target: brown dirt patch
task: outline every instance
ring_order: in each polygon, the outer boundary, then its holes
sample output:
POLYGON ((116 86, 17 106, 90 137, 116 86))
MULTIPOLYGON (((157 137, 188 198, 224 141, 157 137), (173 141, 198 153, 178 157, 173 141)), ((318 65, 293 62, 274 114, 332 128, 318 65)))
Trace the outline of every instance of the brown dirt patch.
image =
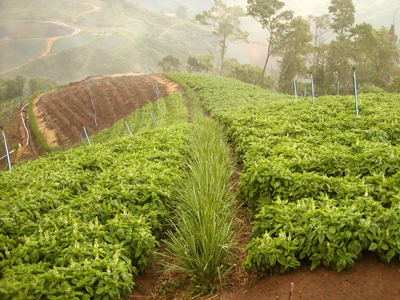
MULTIPOLYGON (((156 101, 157 97, 152 88, 152 84, 146 76, 115 74, 108 77, 90 77, 83 81, 69 84, 70 85, 42 95, 39 105, 43 113, 49 121, 51 130, 54 132, 58 145, 64 149, 68 148, 71 144, 79 143, 81 140, 79 133, 83 134, 82 129, 82 124, 84 124, 89 134, 93 135, 106 128, 110 127, 121 118, 125 118, 134 111, 142 107, 148 103, 156 101), (97 128, 93 117, 94 109, 90 100, 90 94, 87 86, 89 87, 96 110, 97 128)), ((160 98, 170 94, 164 84, 159 84, 160 98)), ((50 134, 45 137, 49 142, 53 139, 50 134)))
POLYGON ((42 95, 40 95, 40 96, 33 100, 33 110, 37 125, 39 130, 42 134, 43 136, 46 140, 49 147, 54 147, 58 146, 56 135, 54 130, 51 130, 51 126, 49 129, 46 119, 46 115, 42 112, 41 111, 38 104, 40 102, 42 95))
POLYGON ((360 260, 356 262, 354 267, 349 271, 338 272, 324 267, 320 267, 310 272, 310 263, 305 263, 297 270, 288 274, 282 275, 276 275, 259 279, 242 286, 237 286, 223 295, 222 299, 289 299, 290 287, 291 283, 294 283, 294 291, 293 300, 308 299, 334 300, 341 299, 363 300, 372 299, 400 299, 400 262, 397 260, 387 264, 381 263, 373 254, 369 253, 360 260))

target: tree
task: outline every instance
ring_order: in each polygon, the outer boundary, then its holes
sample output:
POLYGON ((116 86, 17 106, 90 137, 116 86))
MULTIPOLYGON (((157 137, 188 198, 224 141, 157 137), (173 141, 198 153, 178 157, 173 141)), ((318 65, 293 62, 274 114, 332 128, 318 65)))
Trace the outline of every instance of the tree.
POLYGON ((187 64, 188 64, 187 70, 190 72, 198 72, 203 71, 207 73, 211 70, 212 70, 213 66, 214 55, 203 55, 196 57, 192 56, 188 58, 187 64))
POLYGON ((214 64, 215 56, 211 54, 206 54, 208 55, 201 55, 197 57, 198 60, 201 65, 201 66, 203 70, 204 71, 208 73, 208 72, 213 70, 214 66, 214 64))
POLYGON ((228 42, 233 41, 242 40, 247 41, 249 33, 241 30, 240 25, 240 18, 245 16, 244 10, 239 6, 233 6, 229 7, 220 0, 214 0, 214 6, 209 11, 205 11, 201 14, 196 15, 196 20, 200 22, 203 25, 211 26, 214 30, 213 34, 219 38, 221 58, 221 73, 223 72, 225 55, 227 50, 227 46, 228 42))
POLYGON ((35 93, 35 92, 40 90, 44 90, 56 85, 57 83, 57 81, 53 79, 41 77, 34 77, 36 78, 31 78, 28 83, 31 94, 35 93))
POLYGON ((183 5, 181 6, 179 6, 176 11, 176 16, 180 18, 180 19, 184 19, 184 20, 188 19, 188 7, 183 5))
POLYGON ((356 26, 350 30, 350 38, 353 44, 352 59, 357 64, 358 78, 366 84, 385 88, 391 79, 391 74, 400 61, 400 55, 398 45, 396 44, 397 36, 394 36, 385 26, 378 30, 374 29, 371 24, 363 23, 356 26))
POLYGON ((293 17, 293 11, 285 11, 278 13, 284 6, 284 3, 278 0, 247 0, 248 5, 247 8, 247 13, 263 26, 261 27, 269 32, 267 56, 261 77, 261 86, 263 86, 265 73, 268 63, 270 57, 279 53, 287 43, 289 24, 293 17))
POLYGON ((181 63, 179 59, 170 54, 166 56, 165 56, 162 61, 160 61, 158 65, 162 67, 163 68, 163 72, 179 72, 180 70, 181 63))
POLYGON ((388 91, 392 93, 400 93, 400 77, 397 77, 393 79, 391 83, 390 83, 388 87, 388 91))
POLYGON ((351 28, 355 21, 355 8, 352 0, 331 0, 331 6, 329 6, 329 12, 333 15, 332 19, 333 21, 331 26, 334 32, 342 34, 347 31, 351 28))
MULTIPOLYGON (((253 83, 257 85, 261 85, 261 79, 262 69, 257 66, 253 66, 249 64, 240 64, 237 59, 232 58, 226 60, 225 67, 225 73, 227 77, 236 78, 241 81, 251 84, 253 83)), ((271 88, 273 87, 273 81, 271 77, 267 77, 264 81, 264 86, 271 88)))
POLYGON ((288 93, 292 90, 292 78, 296 76, 305 77, 307 74, 307 68, 306 59, 312 49, 310 42, 312 41, 312 36, 310 33, 310 25, 307 21, 300 17, 296 17, 291 21, 288 32, 288 42, 285 46, 284 53, 281 63, 281 70, 279 85, 281 91, 288 93))
POLYGON ((23 94, 24 86, 25 88, 26 78, 24 76, 20 75, 18 75, 15 79, 16 84, 18 89, 17 94, 17 96, 22 96, 23 94))
POLYGON ((314 50, 313 65, 315 65, 319 63, 320 51, 320 47, 322 40, 323 42, 322 36, 331 30, 330 18, 329 14, 325 14, 321 16, 317 16, 309 15, 308 19, 309 21, 314 23, 315 28, 314 32, 311 32, 312 35, 314 40, 314 50))

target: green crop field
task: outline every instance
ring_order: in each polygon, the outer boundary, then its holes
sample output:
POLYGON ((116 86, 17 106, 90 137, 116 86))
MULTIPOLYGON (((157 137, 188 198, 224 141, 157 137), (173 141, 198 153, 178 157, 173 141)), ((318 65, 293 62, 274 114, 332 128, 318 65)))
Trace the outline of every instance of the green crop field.
POLYGON ((0 297, 4 299, 55 298, 67 295, 81 299, 117 299, 125 295, 134 284, 132 276, 146 267, 149 255, 154 252, 158 237, 162 236, 169 213, 167 208, 172 198, 173 183, 182 176, 183 152, 187 145, 186 140, 187 124, 149 131, 113 142, 75 149, 26 164, 10 172, 0 172, 0 204, 0 262, 0 297))
POLYGON ((133 112, 126 120, 132 133, 130 137, 124 119, 91 137, 91 146, 85 145, 17 166, 13 171, 0 173, 0 298, 5 299, 53 299, 65 297, 83 299, 118 299, 128 294, 135 284, 135 275, 147 268, 163 238, 166 246, 165 252, 170 269, 190 275, 195 286, 203 291, 212 291, 235 266, 235 206, 231 183, 234 163, 229 143, 234 147, 238 162, 243 168, 239 175, 237 200, 249 208, 253 216, 252 236, 246 246, 245 270, 263 275, 288 272, 299 267, 304 260, 311 261, 311 270, 321 265, 340 271, 351 268, 364 252, 372 252, 385 263, 400 257, 400 189, 398 184, 400 176, 400 96, 396 94, 364 94, 359 97, 360 116, 355 116, 353 96, 328 96, 316 98, 314 107, 311 98, 300 98, 279 94, 231 79, 204 75, 174 73, 164 75, 180 84, 186 91, 187 99, 180 93, 168 96, 133 112), (211 117, 204 117, 200 101, 211 117))
POLYGON ((254 210, 255 218, 253 230, 254 237, 246 248, 248 253, 245 265, 247 269, 261 274, 282 273, 298 267, 302 259, 310 259, 313 268, 323 264, 339 271, 352 267, 363 251, 375 252, 382 261, 387 262, 400 255, 400 189, 398 184, 400 176, 400 117, 398 113, 400 106, 400 94, 365 94, 359 97, 360 116, 355 116, 354 97, 329 96, 317 98, 315 107, 310 98, 301 98, 297 101, 293 98, 268 92, 239 82, 235 85, 232 79, 193 75, 169 75, 172 79, 186 82, 192 88, 199 91, 199 95, 206 109, 226 127, 229 139, 235 146, 244 168, 240 178, 240 197, 254 210))

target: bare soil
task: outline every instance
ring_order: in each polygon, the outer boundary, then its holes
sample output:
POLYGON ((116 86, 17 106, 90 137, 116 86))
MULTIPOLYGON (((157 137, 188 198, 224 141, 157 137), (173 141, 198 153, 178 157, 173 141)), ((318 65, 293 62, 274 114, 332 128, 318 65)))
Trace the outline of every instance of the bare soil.
MULTIPOLYGON (((82 124, 84 124, 89 135, 93 135, 106 128, 110 127, 115 123, 122 118, 126 118, 132 112, 142 107, 148 103, 157 100, 157 96, 153 90, 151 81, 149 81, 147 77, 134 75, 125 76, 121 75, 112 75, 109 77, 90 77, 85 80, 80 82, 72 83, 68 86, 45 94, 40 97, 39 105, 34 107, 40 108, 44 115, 49 120, 50 130, 54 132, 55 140, 49 133, 44 136, 49 141, 56 140, 57 145, 64 149, 68 148, 72 144, 79 143, 81 140, 80 134, 83 134, 82 124), (95 125, 94 116, 95 110, 90 100, 91 94, 93 103, 96 108, 96 118, 98 126, 95 125)), ((165 85, 159 84, 160 97, 166 97, 169 93, 165 85)), ((42 133, 48 131, 46 128, 42 133)), ((156 75, 154 78, 158 80, 156 75)))

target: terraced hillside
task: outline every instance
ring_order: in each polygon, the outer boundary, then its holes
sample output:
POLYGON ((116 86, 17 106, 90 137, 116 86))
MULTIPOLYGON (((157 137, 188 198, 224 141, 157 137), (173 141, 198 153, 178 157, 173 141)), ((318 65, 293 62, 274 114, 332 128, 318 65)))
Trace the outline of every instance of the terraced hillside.
MULTIPOLYGON (((65 148, 72 144, 79 143, 81 140, 80 134, 83 134, 82 127, 84 123, 89 135, 93 135, 104 129, 109 127, 122 118, 126 117, 132 112, 142 107, 149 102, 154 102, 157 98, 151 77, 127 75, 129 76, 105 77, 92 77, 80 82, 70 84, 70 85, 45 94, 37 98, 34 102, 34 107, 37 117, 42 123, 41 129, 45 132, 48 132, 48 142, 53 146, 59 146, 65 148), (55 136, 52 142, 51 135, 55 136)), ((160 98, 167 95, 166 87, 160 84, 159 88, 160 98)))

